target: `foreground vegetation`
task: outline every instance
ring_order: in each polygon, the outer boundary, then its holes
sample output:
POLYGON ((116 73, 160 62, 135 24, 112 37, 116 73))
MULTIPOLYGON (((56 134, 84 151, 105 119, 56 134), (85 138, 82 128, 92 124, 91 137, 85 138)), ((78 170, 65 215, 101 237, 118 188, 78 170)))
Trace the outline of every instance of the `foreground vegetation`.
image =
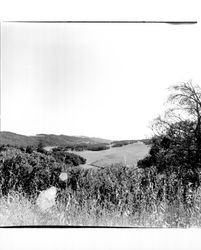
POLYGON ((102 169, 85 169, 73 166, 66 169, 68 177, 66 182, 59 181, 59 173, 58 168, 50 168, 48 176, 45 168, 36 175, 32 181, 27 182, 23 191, 18 182, 11 186, 7 194, 0 197, 0 225, 69 225, 92 226, 132 226, 155 227, 189 227, 201 225, 201 189, 199 188, 195 191, 190 185, 187 190, 177 176, 173 173, 168 176, 164 173, 159 175, 156 167, 146 168, 131 168, 121 165, 115 165, 110 167, 102 169), (58 188, 56 205, 43 213, 36 204, 36 198, 39 191, 45 189, 53 184, 58 188), (36 189, 31 189, 34 183, 36 189), (54 176, 54 178, 46 179, 50 176, 54 176))
POLYGON ((114 166, 110 168, 95 170, 90 169, 86 170, 79 168, 72 168, 68 170, 69 178, 65 187, 59 189, 56 205, 45 212, 40 210, 35 203, 35 198, 28 198, 25 194, 17 192, 11 192, 6 196, 1 197, 0 202, 0 225, 68 225, 91 226, 128 226, 151 227, 201 227, 201 190, 199 187, 196 192, 188 192, 188 199, 184 199, 184 190, 174 177, 167 178, 161 174, 160 179, 153 168, 145 174, 143 170, 137 169, 132 169, 121 166, 114 166))

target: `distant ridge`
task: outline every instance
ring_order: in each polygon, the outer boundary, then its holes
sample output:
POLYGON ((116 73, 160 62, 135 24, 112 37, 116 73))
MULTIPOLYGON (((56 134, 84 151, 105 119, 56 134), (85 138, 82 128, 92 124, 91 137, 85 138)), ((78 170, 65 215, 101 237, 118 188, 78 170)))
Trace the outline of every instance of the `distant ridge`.
POLYGON ((0 131, 0 145, 6 144, 14 146, 36 146, 40 143, 41 143, 45 146, 64 146, 68 144, 91 143, 109 143, 112 141, 105 139, 93 137, 77 136, 58 135, 50 134, 38 134, 34 136, 28 136, 6 131, 2 131, 1 133, 0 131))

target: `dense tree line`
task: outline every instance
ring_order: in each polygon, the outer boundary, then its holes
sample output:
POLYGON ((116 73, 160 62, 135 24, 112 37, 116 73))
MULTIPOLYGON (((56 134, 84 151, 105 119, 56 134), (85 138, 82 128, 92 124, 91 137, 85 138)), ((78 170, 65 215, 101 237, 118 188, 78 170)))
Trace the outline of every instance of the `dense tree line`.
POLYGON ((142 139, 140 140, 126 140, 114 141, 111 143, 112 147, 120 147, 135 143, 140 142, 145 143, 143 144, 149 145, 150 143, 150 139, 142 139))
POLYGON ((132 144, 137 142, 137 140, 122 140, 120 141, 113 141, 112 143, 112 147, 121 147, 127 145, 132 144))
POLYGON ((97 151, 106 150, 110 148, 109 144, 107 143, 80 143, 78 144, 68 145, 64 147, 65 150, 80 151, 88 150, 91 151, 97 151))

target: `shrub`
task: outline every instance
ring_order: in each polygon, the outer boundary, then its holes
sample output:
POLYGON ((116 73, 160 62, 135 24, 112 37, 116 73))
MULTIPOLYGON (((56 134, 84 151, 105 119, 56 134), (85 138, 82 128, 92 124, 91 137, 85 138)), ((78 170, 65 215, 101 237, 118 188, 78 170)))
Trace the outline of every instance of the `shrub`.
POLYGON ((33 149, 34 150, 32 146, 27 146, 26 149, 26 153, 30 153, 29 154, 33 153, 33 149))
POLYGON ((86 162, 86 159, 80 156, 71 153, 60 151, 49 153, 45 153, 34 151, 32 147, 27 147, 25 152, 17 147, 10 147, 4 146, 0 153, 0 184, 1 190, 3 195, 7 195, 10 190, 18 191, 23 192, 29 195, 33 195, 53 185, 59 187, 64 186, 59 179, 59 176, 62 171, 66 171, 68 167, 77 166, 86 162))
POLYGON ((86 159, 78 155, 64 151, 59 151, 57 150, 52 152, 52 156, 56 159, 57 162, 64 163, 69 166, 79 166, 80 164, 84 164, 86 163, 86 159))

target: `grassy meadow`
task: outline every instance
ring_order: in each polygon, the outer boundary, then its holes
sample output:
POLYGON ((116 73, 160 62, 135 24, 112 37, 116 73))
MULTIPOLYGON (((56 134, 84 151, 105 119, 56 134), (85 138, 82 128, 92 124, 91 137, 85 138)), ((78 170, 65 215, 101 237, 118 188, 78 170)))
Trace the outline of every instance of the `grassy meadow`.
POLYGON ((107 167, 113 165, 111 164, 116 164, 120 163, 124 165, 126 165, 130 167, 132 166, 136 166, 138 161, 139 160, 143 158, 147 155, 149 150, 149 146, 148 146, 143 143, 139 142, 140 143, 134 143, 130 144, 120 147, 110 147, 110 149, 99 151, 91 151, 87 150, 78 152, 75 153, 83 157, 87 160, 85 165, 82 165, 82 167, 107 167))

